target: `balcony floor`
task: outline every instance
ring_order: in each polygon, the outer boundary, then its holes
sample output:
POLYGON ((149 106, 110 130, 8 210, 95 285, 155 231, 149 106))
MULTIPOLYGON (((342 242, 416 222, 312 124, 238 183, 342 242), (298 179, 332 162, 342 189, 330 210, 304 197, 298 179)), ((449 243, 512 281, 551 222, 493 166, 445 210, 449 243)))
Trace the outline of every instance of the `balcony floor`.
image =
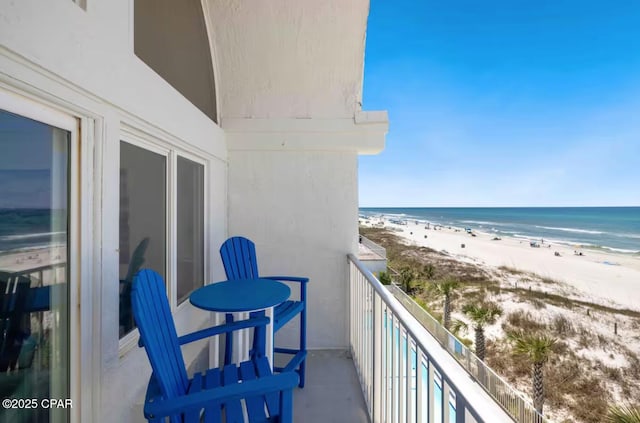
POLYGON ((353 362, 348 356, 346 351, 336 350, 313 350, 308 353, 307 360, 305 388, 294 390, 294 422, 315 423, 369 423, 368 414, 353 362))

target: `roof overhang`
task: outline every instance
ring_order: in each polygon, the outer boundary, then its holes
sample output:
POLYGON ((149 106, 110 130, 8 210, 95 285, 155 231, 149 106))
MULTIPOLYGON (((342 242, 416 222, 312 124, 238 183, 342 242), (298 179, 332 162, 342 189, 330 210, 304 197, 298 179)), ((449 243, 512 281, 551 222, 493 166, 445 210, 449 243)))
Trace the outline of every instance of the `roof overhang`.
POLYGON ((217 83, 219 115, 222 120, 226 118, 324 118, 353 118, 361 108, 365 39, 370 0, 280 0, 258 1, 232 0, 202 0, 214 58, 217 83))
POLYGON ((355 152, 359 154, 377 154, 385 148, 385 137, 388 130, 388 117, 386 111, 364 112, 360 111, 355 113, 355 118, 313 119, 245 119, 231 118, 223 119, 222 126, 226 134, 229 151, 342 151, 355 152))

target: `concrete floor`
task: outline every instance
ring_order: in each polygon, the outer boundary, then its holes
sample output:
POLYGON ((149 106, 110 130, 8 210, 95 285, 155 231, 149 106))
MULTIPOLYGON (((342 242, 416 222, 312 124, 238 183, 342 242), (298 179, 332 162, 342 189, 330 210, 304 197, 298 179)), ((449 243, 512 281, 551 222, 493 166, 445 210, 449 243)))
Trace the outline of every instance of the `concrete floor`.
POLYGON ((312 350, 308 352, 306 368, 306 383, 304 389, 297 388, 294 392, 294 423, 370 423, 366 407, 353 362, 346 351, 334 350, 312 350))

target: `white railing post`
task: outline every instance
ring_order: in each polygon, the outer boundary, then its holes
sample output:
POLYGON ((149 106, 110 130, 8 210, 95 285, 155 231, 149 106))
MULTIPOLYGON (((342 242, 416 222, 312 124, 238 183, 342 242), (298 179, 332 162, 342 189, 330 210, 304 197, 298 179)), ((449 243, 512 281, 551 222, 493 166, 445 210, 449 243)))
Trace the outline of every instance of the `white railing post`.
MULTIPOLYGON (((450 401, 450 391, 448 383, 447 384, 443 377, 442 382, 442 388, 443 408, 442 413, 443 419, 443 423, 450 423, 449 407, 450 401)), ((455 422, 450 422, 453 423, 455 422)))
POLYGON ((406 422, 410 423, 415 422, 415 408, 413 384, 415 377, 413 373, 412 361, 413 355, 413 340, 407 331, 406 344, 407 345, 406 352, 406 368, 405 372, 407 376, 406 377, 405 389, 406 395, 406 422))
MULTIPOLYGON (((423 357, 416 344, 416 421, 419 423, 423 423, 424 416, 426 412, 424 408, 424 404, 423 398, 424 394, 423 377, 422 378, 423 370, 423 357)), ((427 409, 428 407, 428 401, 427 403, 427 409)))
POLYGON ((397 338, 396 325, 396 320, 397 318, 392 312, 390 321, 391 325, 391 333, 390 337, 391 343, 390 355, 391 361, 391 375, 390 379, 391 385, 391 399, 390 403, 391 417, 391 421, 398 421, 397 416, 398 411, 397 390, 398 383, 397 382, 397 369, 396 364, 398 352, 396 338, 397 338))
POLYGON ((434 369, 432 364, 433 363, 429 362, 428 369, 428 377, 427 381, 428 389, 428 405, 429 403, 428 412, 428 423, 435 423, 435 397, 434 393, 435 389, 435 378, 434 369))
POLYGON ((373 305, 373 388, 373 423, 382 423, 382 369, 382 338, 382 302, 379 296, 374 290, 373 294, 374 298, 373 305))
POLYGON ((398 368, 398 421, 403 422, 407 421, 405 413, 406 409, 406 393, 404 388, 406 375, 405 368, 405 354, 403 350, 404 335, 402 327, 399 327, 398 332, 398 339, 397 343, 398 353, 398 361, 397 359, 398 368))

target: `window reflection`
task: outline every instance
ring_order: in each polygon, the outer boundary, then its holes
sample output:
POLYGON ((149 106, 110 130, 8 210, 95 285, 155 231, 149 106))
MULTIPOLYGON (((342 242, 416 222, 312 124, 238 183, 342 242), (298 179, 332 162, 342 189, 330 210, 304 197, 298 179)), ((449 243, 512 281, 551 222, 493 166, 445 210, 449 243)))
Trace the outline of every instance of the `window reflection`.
MULTIPOLYGON (((70 132, 4 111, 0 111, 0 398, 69 398, 69 350, 68 231, 68 201, 70 132)), ((10 409, 0 408, 0 422, 32 422, 65 421, 69 418, 66 409, 10 409)))
POLYGON ((193 290, 203 285, 204 275, 204 166, 179 156, 177 162, 177 291, 178 303, 183 302, 193 290))
POLYGON ((119 305, 119 326, 120 338, 136 328, 132 313, 130 295, 133 276, 141 267, 153 269, 166 278, 166 157, 125 142, 120 143, 120 190, 119 235, 120 278, 119 285, 120 298, 119 305))

